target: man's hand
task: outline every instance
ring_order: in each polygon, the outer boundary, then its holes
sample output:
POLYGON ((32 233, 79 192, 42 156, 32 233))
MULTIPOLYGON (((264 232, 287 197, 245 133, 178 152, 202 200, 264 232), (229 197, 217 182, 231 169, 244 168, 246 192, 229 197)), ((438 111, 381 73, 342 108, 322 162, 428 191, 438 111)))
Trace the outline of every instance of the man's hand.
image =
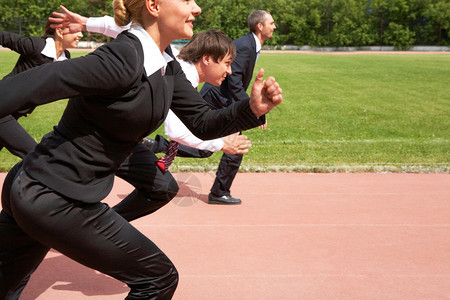
POLYGON ((259 117, 267 113, 282 102, 282 91, 278 84, 273 77, 269 77, 264 81, 262 81, 264 74, 264 70, 260 69, 255 79, 255 81, 252 87, 250 98, 250 107, 255 116, 259 117))
POLYGON ((267 119, 266 117, 266 121, 265 124, 259 126, 257 127, 261 130, 263 130, 267 129, 268 124, 267 119))
POLYGON ((69 28, 71 33, 76 33, 82 31, 86 31, 86 23, 88 18, 72 12, 63 6, 61 4, 60 7, 65 14, 57 12, 53 12, 51 17, 48 18, 49 22, 53 23, 49 26, 52 28, 69 28))
POLYGON ((224 147, 220 150, 227 154, 233 155, 238 154, 244 154, 248 152, 248 147, 249 149, 252 145, 250 140, 248 140, 248 137, 244 135, 240 135, 239 133, 235 133, 230 135, 223 138, 224 142, 224 147))

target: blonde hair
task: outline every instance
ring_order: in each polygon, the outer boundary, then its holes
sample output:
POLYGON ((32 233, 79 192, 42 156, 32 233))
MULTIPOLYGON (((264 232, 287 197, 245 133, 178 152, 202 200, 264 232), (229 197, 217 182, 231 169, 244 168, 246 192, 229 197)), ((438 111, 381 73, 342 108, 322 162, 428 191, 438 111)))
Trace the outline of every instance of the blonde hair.
POLYGON ((142 17, 141 15, 142 9, 145 4, 145 0, 114 0, 113 3, 114 19, 116 24, 120 26, 125 26, 131 22, 135 23, 142 24, 142 17))

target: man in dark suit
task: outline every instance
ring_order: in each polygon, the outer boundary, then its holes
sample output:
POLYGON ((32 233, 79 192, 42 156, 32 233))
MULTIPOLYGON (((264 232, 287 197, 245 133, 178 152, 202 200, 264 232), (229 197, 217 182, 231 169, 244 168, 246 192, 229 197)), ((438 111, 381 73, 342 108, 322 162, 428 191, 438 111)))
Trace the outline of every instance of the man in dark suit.
MULTIPOLYGON (((232 74, 227 76, 220 86, 216 86, 206 83, 201 89, 200 94, 213 109, 219 109, 230 105, 235 102, 251 99, 246 92, 253 76, 253 72, 261 47, 265 40, 272 38, 273 31, 276 29, 273 18, 267 11, 257 10, 248 15, 248 25, 251 32, 234 40, 236 47, 237 54, 235 59, 231 65, 232 74)), ((213 204, 240 204, 241 200, 231 196, 230 189, 233 181, 239 169, 243 156, 242 154, 232 155, 224 153, 222 157, 216 173, 216 177, 210 192, 208 199, 208 203, 213 204)), ((260 126, 261 129, 265 129, 267 124, 260 126)))

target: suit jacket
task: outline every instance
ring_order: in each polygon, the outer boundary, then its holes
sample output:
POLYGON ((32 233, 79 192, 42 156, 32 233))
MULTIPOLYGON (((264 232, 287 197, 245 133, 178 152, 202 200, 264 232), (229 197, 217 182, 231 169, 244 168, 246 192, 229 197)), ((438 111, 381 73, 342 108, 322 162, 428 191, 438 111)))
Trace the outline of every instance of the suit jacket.
POLYGON ((143 65, 143 50, 138 38, 129 32, 124 32, 113 41, 82 57, 40 66, 17 75, 0 81, 0 92, 2 96, 0 103, 0 118, 22 107, 36 106, 60 99, 71 98, 59 123, 24 160, 23 168, 32 177, 66 197, 86 202, 98 202, 108 195, 113 185, 114 173, 136 144, 143 138, 158 128, 164 120, 170 108, 197 137, 204 139, 212 139, 239 131, 255 127, 265 122, 264 118, 256 118, 251 111, 247 100, 221 110, 211 110, 186 78, 178 62, 174 60, 167 65, 165 77, 159 71, 147 77, 143 65))
POLYGON ((227 76, 219 88, 206 82, 203 86, 200 93, 203 98, 215 108, 227 106, 236 101, 248 100, 250 99, 246 91, 252 79, 257 56, 256 49, 256 42, 251 32, 233 41, 236 46, 236 57, 231 66, 232 74, 227 76))

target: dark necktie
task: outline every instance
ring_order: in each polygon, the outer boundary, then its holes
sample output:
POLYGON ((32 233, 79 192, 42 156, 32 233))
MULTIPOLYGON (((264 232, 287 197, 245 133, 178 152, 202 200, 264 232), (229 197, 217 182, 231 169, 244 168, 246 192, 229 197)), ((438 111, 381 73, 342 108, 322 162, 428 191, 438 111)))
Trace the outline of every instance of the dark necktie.
MULTIPOLYGON (((169 143, 167 152, 163 157, 159 158, 156 162, 157 165, 163 173, 165 173, 173 162, 177 153, 179 147, 179 143, 171 140, 169 143)), ((194 88, 198 91, 197 87, 194 88)))
POLYGON ((162 157, 157 160, 156 163, 163 173, 165 173, 174 160, 175 157, 178 150, 179 144, 180 143, 171 140, 169 143, 167 153, 162 157))

